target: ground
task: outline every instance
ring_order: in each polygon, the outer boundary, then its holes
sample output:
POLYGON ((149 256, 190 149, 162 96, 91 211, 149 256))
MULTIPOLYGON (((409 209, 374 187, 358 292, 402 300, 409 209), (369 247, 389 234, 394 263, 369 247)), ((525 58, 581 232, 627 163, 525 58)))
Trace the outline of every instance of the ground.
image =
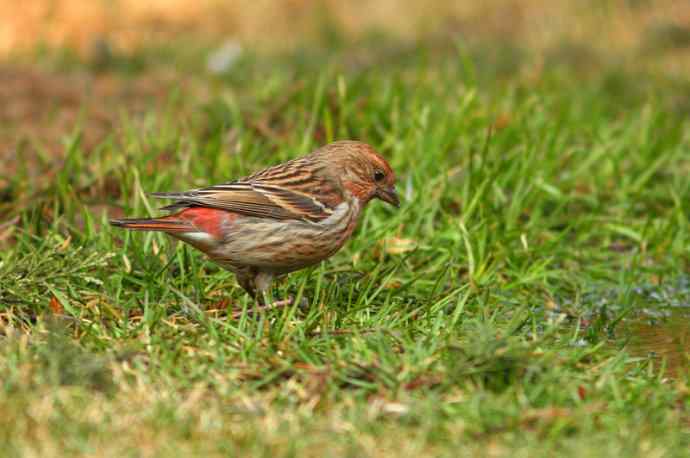
POLYGON ((495 11, 446 12, 445 26, 411 37, 400 33, 405 27, 355 33, 347 12, 318 13, 306 41, 267 49, 209 36, 143 44, 117 36, 95 56, 76 33, 51 35, 61 46, 36 49, 23 41, 3 58, 0 150, 0 438, 6 456, 477 456, 687 456, 690 445, 690 395, 687 365, 687 308, 690 303, 690 150, 690 84, 684 74, 690 41, 684 8, 654 9, 645 1, 611 2, 559 36, 549 20, 548 40, 528 26, 547 13, 533 0, 518 9, 521 29, 495 11), (275 286, 275 297, 295 296, 295 305, 255 315, 231 316, 253 305, 232 276, 190 248, 157 234, 127 233, 107 225, 107 218, 159 214, 146 192, 180 190, 231 179, 307 152, 329 141, 348 138, 370 142, 388 159, 399 176, 400 210, 373 202, 351 240, 335 257, 317 267, 292 274, 275 286), (487 31, 470 20, 489 17, 487 31), (606 32, 609 46, 596 38, 606 32))

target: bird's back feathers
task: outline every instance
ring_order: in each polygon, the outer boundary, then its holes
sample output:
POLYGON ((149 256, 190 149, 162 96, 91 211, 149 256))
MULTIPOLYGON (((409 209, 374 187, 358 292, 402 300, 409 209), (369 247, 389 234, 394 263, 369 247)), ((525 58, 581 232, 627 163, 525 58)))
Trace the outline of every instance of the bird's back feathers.
POLYGON ((344 197, 335 178, 327 175, 319 164, 311 162, 308 156, 265 169, 251 176, 230 182, 182 192, 151 193, 151 197, 173 199, 174 203, 162 208, 169 211, 192 206, 200 206, 225 210, 245 215, 283 220, 290 219, 318 222, 326 219, 333 213, 333 209, 343 201, 344 197))

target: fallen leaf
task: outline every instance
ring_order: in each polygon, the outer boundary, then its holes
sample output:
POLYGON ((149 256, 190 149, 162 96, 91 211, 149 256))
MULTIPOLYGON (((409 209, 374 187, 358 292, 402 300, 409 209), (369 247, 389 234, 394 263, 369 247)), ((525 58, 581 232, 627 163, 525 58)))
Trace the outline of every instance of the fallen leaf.
POLYGON ((61 244, 59 248, 58 247, 58 251, 63 252, 70 246, 72 238, 70 237, 72 236, 68 236, 61 244))
POLYGON ((49 306, 51 310, 54 314, 58 314, 60 315, 64 314, 64 308, 57 298, 53 295, 52 294, 49 304, 49 306))
POLYGON ((401 254, 415 250, 417 247, 417 242, 412 239, 394 237, 383 239, 382 243, 384 247, 384 252, 391 255, 396 255, 401 254))
POLYGON ((402 285, 401 281, 397 280, 391 280, 387 282, 386 282, 383 287, 387 289, 397 289, 401 287, 402 285))

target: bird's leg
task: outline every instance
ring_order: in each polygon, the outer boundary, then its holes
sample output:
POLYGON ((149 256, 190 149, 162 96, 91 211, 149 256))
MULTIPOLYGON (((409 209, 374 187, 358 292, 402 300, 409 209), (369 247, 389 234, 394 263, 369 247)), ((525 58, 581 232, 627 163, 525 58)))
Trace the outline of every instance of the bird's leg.
POLYGON ((251 269, 244 269, 242 270, 236 270, 235 272, 237 280, 240 285, 252 298, 257 299, 257 293, 254 280, 257 273, 251 269))
POLYGON ((278 301, 275 301, 272 292, 272 283, 274 278, 273 274, 263 271, 259 271, 253 280, 258 293, 260 295, 264 305, 261 309, 266 309, 279 307, 292 304, 292 299, 290 298, 278 301))
MULTIPOLYGON (((266 272, 257 272, 253 270, 246 269, 235 273, 238 281, 244 290, 254 299, 255 303, 253 311, 256 312, 289 305, 292 303, 292 298, 278 301, 273 300, 271 285, 273 280, 273 274, 266 272)), ((242 316, 242 311, 240 310, 233 313, 231 317, 236 318, 242 316)))

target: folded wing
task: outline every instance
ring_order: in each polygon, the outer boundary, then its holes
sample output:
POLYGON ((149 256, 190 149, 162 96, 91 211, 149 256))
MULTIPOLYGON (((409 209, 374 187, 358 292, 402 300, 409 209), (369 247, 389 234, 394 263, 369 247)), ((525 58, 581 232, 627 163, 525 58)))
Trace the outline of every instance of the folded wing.
POLYGON ((328 218, 343 197, 334 190, 338 188, 323 177, 301 170, 297 167, 286 167, 284 163, 283 167, 269 169, 245 179, 184 192, 152 193, 151 195, 158 198, 175 199, 174 203, 162 209, 173 210, 193 206, 200 206, 225 210, 249 216, 277 219, 294 219, 318 222, 328 218))

